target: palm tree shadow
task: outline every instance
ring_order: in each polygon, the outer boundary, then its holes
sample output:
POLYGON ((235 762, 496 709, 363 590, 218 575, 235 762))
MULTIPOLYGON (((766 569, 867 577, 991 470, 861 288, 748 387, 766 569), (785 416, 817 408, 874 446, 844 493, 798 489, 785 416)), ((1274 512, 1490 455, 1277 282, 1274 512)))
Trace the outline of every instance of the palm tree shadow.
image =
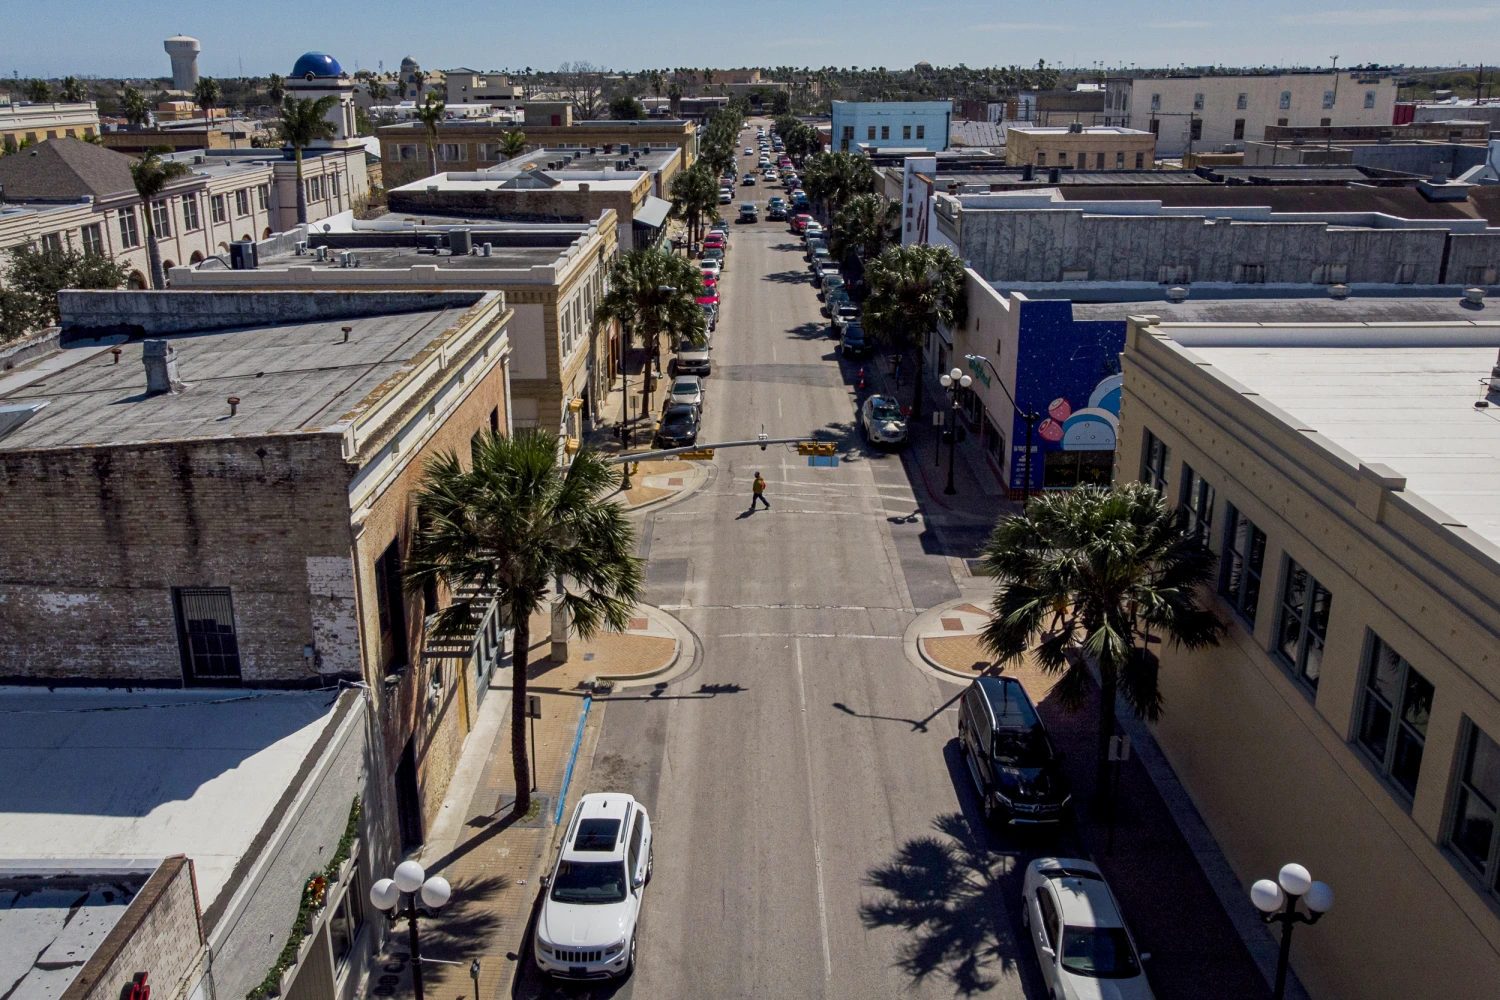
POLYGON ((514 888, 509 878, 502 875, 454 881, 451 901, 436 915, 423 919, 421 929, 421 945, 424 958, 458 961, 466 959, 481 951, 481 947, 487 945, 501 923, 501 907, 498 897, 514 888))

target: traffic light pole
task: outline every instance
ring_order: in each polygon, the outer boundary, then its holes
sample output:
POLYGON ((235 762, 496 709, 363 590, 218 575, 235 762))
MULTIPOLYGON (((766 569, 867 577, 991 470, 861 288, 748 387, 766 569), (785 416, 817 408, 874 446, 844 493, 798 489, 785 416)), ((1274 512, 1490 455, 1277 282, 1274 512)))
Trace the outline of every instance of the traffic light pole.
POLYGON ((610 464, 631 463, 694 452, 738 447, 757 446, 764 450, 771 444, 811 444, 834 445, 835 442, 802 437, 788 438, 767 438, 710 443, 701 443, 690 446, 624 455, 612 456, 605 460, 610 464))

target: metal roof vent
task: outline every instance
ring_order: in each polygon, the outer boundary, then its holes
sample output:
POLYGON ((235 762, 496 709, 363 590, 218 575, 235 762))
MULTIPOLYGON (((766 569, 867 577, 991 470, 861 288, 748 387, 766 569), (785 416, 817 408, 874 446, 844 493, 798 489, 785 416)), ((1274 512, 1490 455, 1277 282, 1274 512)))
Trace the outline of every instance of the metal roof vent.
POLYGON ((1464 301, 1469 305, 1478 307, 1482 307, 1485 299, 1485 290, 1480 287, 1471 287, 1464 290, 1464 301))
POLYGON ((1331 298, 1342 301, 1348 298, 1350 294, 1350 290, 1348 285, 1343 283, 1336 283, 1328 286, 1328 293, 1331 298))
POLYGON ((1179 285, 1171 286, 1167 291, 1166 296, 1169 301, 1176 303, 1180 303, 1186 300, 1189 296, 1189 292, 1187 288, 1179 285))
POLYGON ((146 371, 147 383, 146 396, 180 392, 187 387, 178 377, 175 351, 169 341, 160 339, 143 341, 143 363, 146 371))

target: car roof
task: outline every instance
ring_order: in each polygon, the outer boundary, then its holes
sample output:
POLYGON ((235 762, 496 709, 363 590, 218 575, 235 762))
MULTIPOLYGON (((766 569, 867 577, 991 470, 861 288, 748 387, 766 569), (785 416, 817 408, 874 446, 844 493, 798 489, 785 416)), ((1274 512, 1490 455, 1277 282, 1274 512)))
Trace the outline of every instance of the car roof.
POLYGON ((1005 728, 1032 729, 1040 724, 1040 719, 1023 685, 1014 677, 1003 676, 999 677, 980 677, 975 683, 987 702, 998 727, 1005 728))
POLYGON ((1039 873, 1054 892, 1064 926, 1112 928, 1123 927, 1123 920, 1114 897, 1096 866, 1083 861, 1071 859, 1043 859, 1055 864, 1039 867, 1039 873))
POLYGON ((632 796, 624 793, 592 793, 581 797, 569 829, 563 852, 563 860, 596 861, 620 860, 624 857, 627 822, 633 814, 633 808, 636 804, 632 796), (610 830, 609 821, 619 823, 618 827, 610 830))

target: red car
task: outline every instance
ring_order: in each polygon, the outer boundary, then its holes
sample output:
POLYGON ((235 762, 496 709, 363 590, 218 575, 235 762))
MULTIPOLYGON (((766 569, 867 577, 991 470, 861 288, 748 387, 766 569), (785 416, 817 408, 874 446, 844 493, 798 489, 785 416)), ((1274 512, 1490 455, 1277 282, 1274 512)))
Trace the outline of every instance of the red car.
POLYGON ((701 283, 704 288, 708 290, 709 294, 717 295, 716 287, 717 285, 717 279, 709 272, 704 272, 701 283))
POLYGON ((793 232, 800 234, 804 232, 807 225, 813 221, 813 217, 807 213, 798 213, 792 217, 790 225, 793 232))

